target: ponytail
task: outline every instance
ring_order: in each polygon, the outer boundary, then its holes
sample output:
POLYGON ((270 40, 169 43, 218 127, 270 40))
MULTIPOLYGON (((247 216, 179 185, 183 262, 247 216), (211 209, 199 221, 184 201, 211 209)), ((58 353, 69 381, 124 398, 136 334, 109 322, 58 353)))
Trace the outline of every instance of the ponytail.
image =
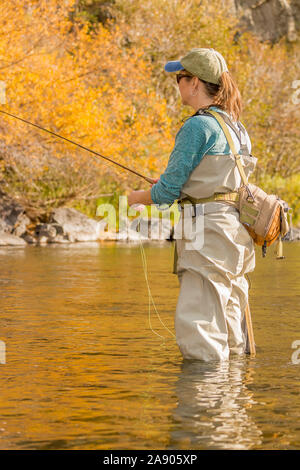
POLYGON ((222 73, 219 84, 213 84, 202 80, 205 86, 206 91, 209 97, 214 98, 213 104, 219 107, 229 114, 231 114, 234 120, 238 122, 242 109, 242 102, 241 95, 237 86, 229 71, 227 71, 222 73))

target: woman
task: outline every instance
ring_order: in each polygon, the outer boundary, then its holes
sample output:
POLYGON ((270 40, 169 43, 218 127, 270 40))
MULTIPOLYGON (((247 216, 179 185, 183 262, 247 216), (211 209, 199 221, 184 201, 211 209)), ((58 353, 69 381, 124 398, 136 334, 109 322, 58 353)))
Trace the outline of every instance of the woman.
MULTIPOLYGON (((244 354, 247 340, 244 326, 244 313, 248 300, 248 284, 245 278, 246 273, 253 270, 255 266, 255 254, 253 240, 239 220, 239 213, 235 206, 237 191, 241 184, 241 179, 224 132, 216 119, 204 110, 216 110, 225 120, 237 150, 242 154, 241 160, 247 177, 252 173, 257 160, 250 155, 251 145, 249 137, 245 129, 238 120, 241 110, 241 99, 239 91, 229 72, 225 61, 221 54, 213 49, 199 48, 191 51, 179 61, 168 62, 165 67, 166 72, 179 72, 176 76, 183 104, 194 108, 195 114, 185 122, 177 134, 174 148, 165 171, 149 191, 133 191, 128 198, 129 206, 137 203, 148 204, 171 204, 177 199, 187 199, 195 204, 196 212, 191 213, 192 219, 193 236, 203 241, 201 245, 190 242, 191 236, 183 229, 184 235, 175 241, 178 255, 177 272, 180 284, 180 292, 176 310, 175 325, 177 342, 184 358, 208 361, 229 359, 230 354, 244 354), (226 193, 227 200, 217 199, 214 193, 226 193), (196 223, 202 220, 204 225, 196 223)), ((191 208, 185 205, 178 226, 191 208)))

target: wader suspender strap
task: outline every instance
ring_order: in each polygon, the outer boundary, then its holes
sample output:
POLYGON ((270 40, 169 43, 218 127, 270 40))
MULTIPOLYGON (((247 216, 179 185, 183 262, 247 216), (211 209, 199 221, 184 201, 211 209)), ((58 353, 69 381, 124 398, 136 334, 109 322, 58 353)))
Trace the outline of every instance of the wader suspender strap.
POLYGON ((250 153, 247 145, 246 136, 246 131, 243 125, 239 122, 237 122, 237 126, 239 127, 239 133, 236 128, 231 121, 228 116, 223 113, 222 112, 222 117, 223 119, 230 127, 235 133, 240 143, 240 149, 239 153, 243 155, 250 155, 250 153))
POLYGON ((219 123, 223 130, 231 150, 235 158, 236 164, 240 173, 241 178, 244 185, 246 186, 248 182, 247 183, 247 178, 245 174, 244 169, 241 163, 240 159, 240 155, 236 150, 235 145, 228 129, 220 115, 220 114, 212 110, 207 110, 208 113, 214 116, 219 123))
MULTIPOLYGON (((236 127, 232 122, 227 114, 223 113, 219 113, 222 117, 224 121, 228 124, 235 133, 240 143, 240 149, 239 153, 243 155, 250 155, 250 152, 248 148, 246 136, 246 130, 242 123, 238 120, 236 124, 238 126, 238 130, 236 127)), ((209 114, 210 110, 199 110, 193 115, 202 115, 209 114)))

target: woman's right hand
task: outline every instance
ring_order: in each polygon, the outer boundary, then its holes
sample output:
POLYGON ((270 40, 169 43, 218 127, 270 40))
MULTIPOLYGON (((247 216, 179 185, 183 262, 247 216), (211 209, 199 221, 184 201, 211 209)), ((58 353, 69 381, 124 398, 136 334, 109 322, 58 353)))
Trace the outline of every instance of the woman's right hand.
POLYGON ((152 182, 151 187, 158 182, 160 178, 154 179, 151 178, 152 182))

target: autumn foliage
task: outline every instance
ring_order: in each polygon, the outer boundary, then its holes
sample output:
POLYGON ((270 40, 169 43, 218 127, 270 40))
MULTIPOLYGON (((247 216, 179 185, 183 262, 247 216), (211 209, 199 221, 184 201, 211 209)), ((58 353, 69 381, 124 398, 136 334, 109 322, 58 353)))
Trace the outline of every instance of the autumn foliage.
MULTIPOLYGON (((237 25, 229 6, 231 2, 211 0, 196 1, 156 0, 116 0, 109 4, 109 12, 104 23, 95 20, 92 14, 83 14, 93 2, 46 0, 12 1, 0 5, 0 81, 5 83, 6 101, 0 108, 49 129, 112 158, 148 176, 159 177, 167 163, 176 133, 181 125, 181 119, 191 113, 190 109, 182 107, 174 79, 163 71, 165 61, 178 58, 193 47, 213 47, 223 54, 240 89, 245 104, 241 121, 246 125, 252 141, 252 153, 260 160, 254 179, 269 191, 275 191, 292 204, 295 212, 300 211, 294 193, 300 192, 299 108, 296 104, 293 83, 300 79, 299 60, 299 41, 289 45, 284 38, 277 44, 262 43, 248 32, 237 38, 237 25)), ((21 195, 37 205, 44 206, 71 204, 93 212, 95 201, 87 205, 88 198, 107 192, 124 193, 130 188, 149 187, 144 182, 111 164, 95 160, 91 154, 0 113, 0 178, 3 189, 15 195, 21 195)))

